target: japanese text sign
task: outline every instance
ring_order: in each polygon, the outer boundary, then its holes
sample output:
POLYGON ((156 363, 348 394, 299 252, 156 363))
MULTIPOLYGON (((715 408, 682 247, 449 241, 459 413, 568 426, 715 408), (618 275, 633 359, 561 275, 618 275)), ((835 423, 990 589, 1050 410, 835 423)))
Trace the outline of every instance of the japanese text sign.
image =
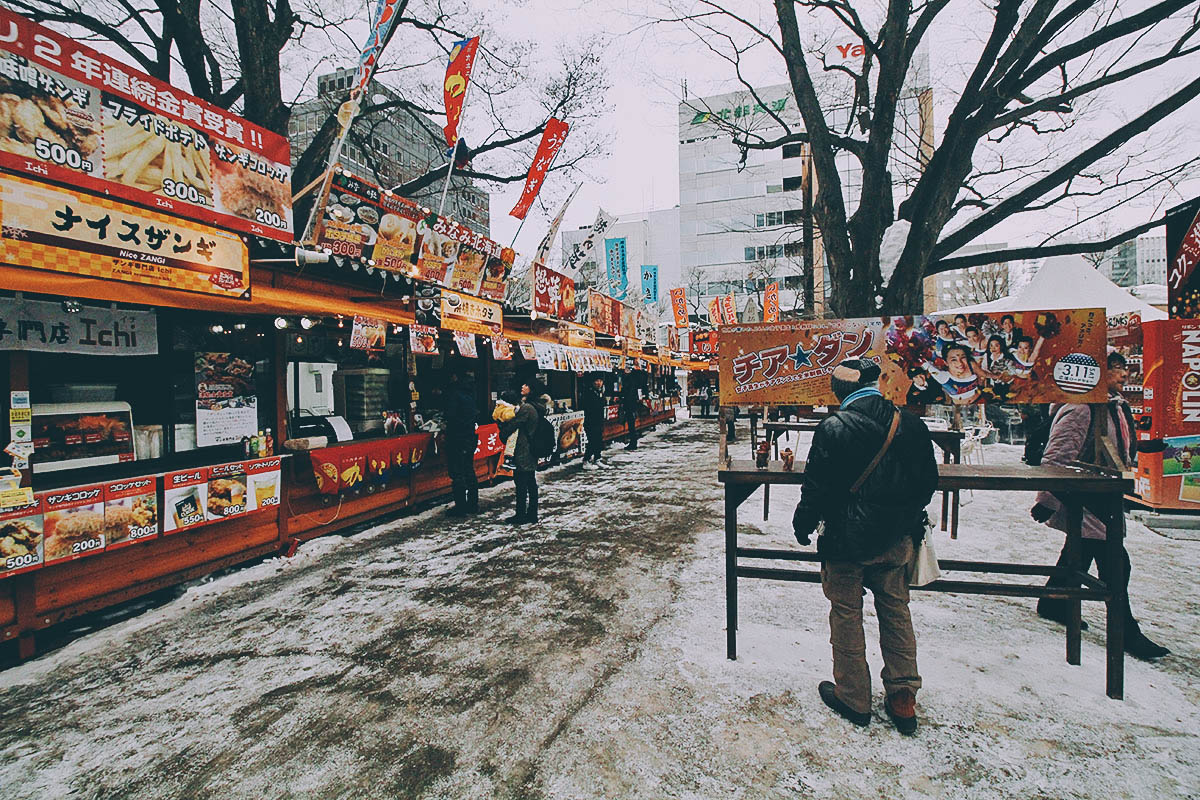
POLYGON ((78 313, 64 312, 60 303, 11 298, 0 298, 0 350, 34 350, 99 355, 152 355, 158 353, 157 318, 154 308, 143 311, 86 306, 78 313))
POLYGON ((534 263, 532 272, 533 288, 532 296, 533 310, 561 320, 573 320, 575 316, 575 281, 566 276, 539 263, 534 263))
POLYGON ((248 249, 238 236, 100 197, 40 184, 18 177, 0 176, 0 252, 7 263, 98 278, 153 285, 232 298, 249 299, 248 249))
POLYGON ((1106 360, 1105 317, 1101 309, 962 315, 959 320, 923 317, 830 320, 726 326, 721 329, 719 354, 721 404, 837 404, 828 376, 845 359, 868 358, 881 366, 880 390, 899 405, 1006 403, 1102 402, 1106 397, 1102 366, 1106 360))
POLYGON ((441 326, 447 330, 481 334, 487 336, 501 335, 503 319, 502 309, 499 304, 444 289, 441 293, 441 326))
POLYGON ((537 195, 555 157, 565 141, 569 130, 569 124, 552 117, 545 124, 542 137, 529 170, 523 191, 517 203, 510 212, 511 216, 523 220, 537 195))
POLYGON ((687 328, 689 323, 685 289, 680 287, 671 289, 670 294, 675 327, 680 328, 687 328))
POLYGON ((9 123, 0 125, 0 166, 14 171, 120 197, 170 214, 282 241, 292 241, 290 148, 287 139, 138 71, 0 6, 0 91, 17 97, 9 123))
POLYGON ((763 321, 770 323, 779 321, 779 286, 778 282, 771 282, 765 287, 764 298, 764 308, 763 321))
POLYGON ((659 293, 658 274, 658 265, 643 265, 641 268, 641 284, 643 300, 646 304, 653 304, 658 302, 659 293))
POLYGON ((564 265, 564 269, 573 271, 578 270, 589 257, 598 240, 602 240, 605 232, 617 222, 617 218, 608 214, 603 209, 599 209, 596 218, 585 240, 575 247, 564 265))
POLYGON ((1195 270, 1200 261, 1200 199, 1188 204, 1171 210, 1166 217, 1168 270, 1167 284, 1168 290, 1169 311, 1171 318, 1200 318, 1200 282, 1195 270))
POLYGON ((607 276, 611 295, 618 300, 625 300, 628 284, 627 267, 626 238, 605 239, 606 265, 607 276))

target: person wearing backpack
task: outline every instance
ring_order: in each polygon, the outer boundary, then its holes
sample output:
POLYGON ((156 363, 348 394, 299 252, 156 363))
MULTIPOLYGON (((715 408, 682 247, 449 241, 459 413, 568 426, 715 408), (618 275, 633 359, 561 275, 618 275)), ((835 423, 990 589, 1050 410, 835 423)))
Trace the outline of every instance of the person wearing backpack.
MULTIPOLYGON (((1084 404, 1066 404, 1052 408, 1048 439, 1040 462, 1049 465, 1069 466, 1075 462, 1095 463, 1092 429, 1092 407, 1084 404)), ((1136 451, 1136 429, 1131 410, 1120 391, 1129 374, 1126 359, 1116 350, 1107 357, 1109 427, 1126 470, 1134 466, 1136 451)), ((1155 643, 1142 632, 1129 604, 1128 587, 1131 569, 1129 557, 1123 542, 1120 547, 1120 584, 1113 588, 1118 592, 1119 602, 1117 613, 1123 613, 1125 620, 1124 650, 1140 660, 1151 661, 1170 654, 1169 649, 1155 643)), ((1107 575, 1108 564, 1107 531, 1105 521, 1085 507, 1081 527, 1082 538, 1081 569, 1087 571, 1094 560, 1101 578, 1107 575)), ((1068 510, 1060 498, 1051 492, 1040 492, 1030 513, 1034 520, 1064 532, 1068 530, 1068 510)), ((1040 617, 1065 624, 1067 620, 1067 600, 1054 598, 1041 598, 1036 605, 1040 617)), ((1057 587, 1071 586, 1072 582, 1056 574, 1049 579, 1046 586, 1057 587)), ((1056 566, 1066 568, 1069 559, 1065 543, 1056 566)))
POLYGON ((916 731, 915 694, 921 685, 916 658, 916 643, 909 607, 909 576, 915 546, 926 534, 926 508, 937 487, 938 469, 929 432, 921 418, 896 408, 876 387, 882 370, 870 359, 848 359, 835 367, 830 380, 841 407, 816 428, 804 472, 800 501, 794 513, 793 526, 798 541, 805 546, 822 523, 817 546, 821 559, 821 583, 830 604, 829 619, 834 681, 822 681, 817 688, 824 703, 855 725, 868 726, 871 716, 871 680, 866 655, 863 616, 864 587, 873 592, 884 664, 885 711, 902 734, 916 731))
MULTIPOLYGON (((511 419, 505 422, 504 437, 517 436, 513 452, 513 470, 516 495, 516 513, 504 521, 513 524, 521 524, 538 521, 538 489, 536 479, 536 470, 538 458, 549 454, 538 454, 534 439, 544 439, 545 427, 550 427, 550 436, 553 441, 553 429, 546 417, 549 399, 539 383, 531 379, 522 383, 520 390, 520 402, 511 419), (542 436, 537 436, 539 426, 542 426, 542 436)), ((551 453, 554 447, 551 440, 551 453)))

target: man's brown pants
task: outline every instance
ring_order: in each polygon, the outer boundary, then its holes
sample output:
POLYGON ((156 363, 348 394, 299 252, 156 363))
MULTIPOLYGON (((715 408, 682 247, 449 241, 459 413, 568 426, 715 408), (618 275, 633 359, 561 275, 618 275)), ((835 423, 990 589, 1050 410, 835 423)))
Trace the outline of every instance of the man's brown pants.
POLYGON ((871 706, 871 680, 867 662, 863 618, 864 587, 872 590, 879 625, 880 643, 884 664, 881 675, 887 696, 904 687, 915 693, 921 685, 916 659, 916 642, 909 609, 908 572, 913 550, 912 540, 906 536, 879 556, 866 562, 822 562, 821 573, 823 590, 832 605, 829 616, 836 695, 854 711, 868 713, 871 706))

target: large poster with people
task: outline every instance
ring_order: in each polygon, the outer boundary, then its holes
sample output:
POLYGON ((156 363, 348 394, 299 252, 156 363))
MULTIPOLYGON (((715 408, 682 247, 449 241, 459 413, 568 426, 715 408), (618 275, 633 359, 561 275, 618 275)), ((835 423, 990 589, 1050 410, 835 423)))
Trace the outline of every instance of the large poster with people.
POLYGON ((1103 402, 1106 392, 1103 380, 1106 345, 1106 318, 1102 308, 940 316, 908 316, 723 326, 719 344, 720 400, 723 405, 760 404, 836 404, 828 376, 837 364, 849 358, 866 357, 881 365, 880 390, 895 403, 908 405, 1004 403, 1103 402))

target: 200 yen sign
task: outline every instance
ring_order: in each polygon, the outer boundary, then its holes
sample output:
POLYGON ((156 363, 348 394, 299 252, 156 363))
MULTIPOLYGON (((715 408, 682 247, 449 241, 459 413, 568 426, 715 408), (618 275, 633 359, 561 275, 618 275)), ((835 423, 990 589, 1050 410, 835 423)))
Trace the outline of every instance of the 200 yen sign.
POLYGON ((104 548, 104 540, 101 538, 95 538, 72 543, 72 554, 79 554, 104 548))
POLYGON ((284 219, 279 213, 261 208, 255 208, 255 217, 258 222, 278 228, 284 228, 286 223, 284 219))

